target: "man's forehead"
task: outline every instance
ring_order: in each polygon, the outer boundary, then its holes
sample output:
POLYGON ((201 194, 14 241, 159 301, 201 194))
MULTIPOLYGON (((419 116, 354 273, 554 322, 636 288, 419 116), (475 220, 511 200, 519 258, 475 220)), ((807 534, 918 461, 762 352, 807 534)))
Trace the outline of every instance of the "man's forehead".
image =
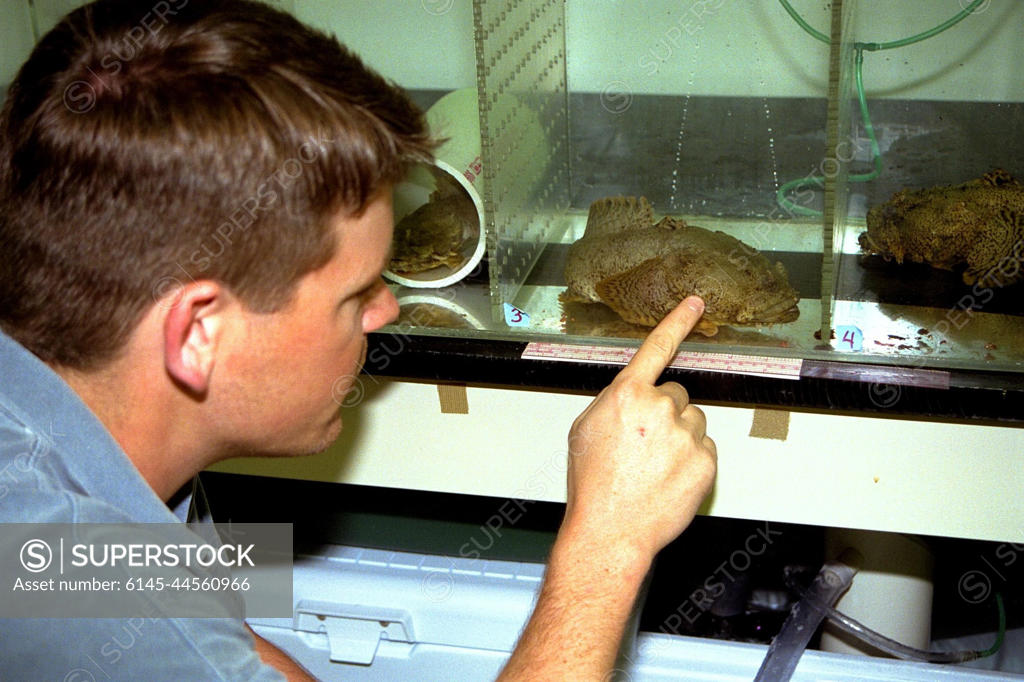
POLYGON ((392 242, 393 222, 390 201, 390 192, 384 197, 379 195, 360 212, 339 216, 336 222, 336 248, 335 259, 342 268, 353 275, 363 278, 376 279, 387 268, 392 256, 393 246, 392 242))

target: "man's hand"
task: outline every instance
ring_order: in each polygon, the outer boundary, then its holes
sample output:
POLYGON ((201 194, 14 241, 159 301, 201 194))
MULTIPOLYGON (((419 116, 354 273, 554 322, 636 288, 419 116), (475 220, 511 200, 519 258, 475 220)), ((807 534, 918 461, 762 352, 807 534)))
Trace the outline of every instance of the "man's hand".
POLYGON ((631 546, 649 559, 687 527, 712 486, 716 471, 716 444, 705 434, 706 420, 702 411, 690 403, 686 389, 674 381, 655 386, 657 380, 703 312, 703 301, 693 296, 685 300, 653 330, 627 366, 576 420, 569 436, 569 486, 565 526, 610 546, 631 546))
POLYGON ((565 518, 550 556, 545 578, 535 610, 499 680, 609 680, 623 632, 641 584, 656 553, 688 526, 714 482, 717 457, 715 443, 705 434, 705 414, 689 403, 687 391, 676 382, 654 385, 682 341, 701 317, 705 305, 698 297, 687 298, 653 330, 628 365, 576 420, 569 437, 568 501, 565 518))

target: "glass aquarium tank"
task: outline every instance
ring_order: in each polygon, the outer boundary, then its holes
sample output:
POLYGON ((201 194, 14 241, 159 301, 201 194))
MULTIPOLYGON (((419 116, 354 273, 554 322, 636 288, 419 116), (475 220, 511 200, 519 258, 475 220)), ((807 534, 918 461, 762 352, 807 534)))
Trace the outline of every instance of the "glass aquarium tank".
MULTIPOLYGON (((719 1, 622 3, 555 0, 533 2, 476 0, 472 12, 474 84, 458 108, 427 97, 432 123, 449 141, 438 156, 462 187, 469 224, 478 210, 484 223, 461 231, 464 258, 394 286, 404 313, 391 332, 609 346, 634 346, 685 293, 700 293, 708 303, 706 322, 687 339, 683 350, 720 354, 1018 372, 1023 368, 1020 256, 1024 254, 1024 188, 1014 177, 1024 156, 1024 77, 1013 67, 1024 7, 1016 3, 917 0, 896 4, 877 1, 728 3, 719 1), (478 240, 487 242, 479 261, 464 267, 478 240)), ((396 219, 411 213, 410 206, 396 206, 396 219)))
MULTIPOLYGON (((404 337, 442 337, 605 348, 634 348, 671 305, 688 293, 702 294, 708 305, 705 321, 682 346, 729 368, 733 357, 907 368, 1020 373, 1024 368, 1024 271, 1024 105, 1024 75, 1017 66, 1024 4, 989 0, 768 0, 751 4, 718 0, 648 0, 642 4, 608 0, 424 0, 402 3, 267 0, 338 37, 423 105, 435 132, 446 139, 434 168, 419 168, 396 192, 396 259, 386 274, 401 304, 401 318, 384 331, 404 337)), ((43 32, 79 0, 37 0, 29 4, 33 34, 43 32)))
POLYGON ((878 3, 856 3, 844 37, 847 96, 838 103, 848 112, 840 132, 849 152, 839 158, 847 166, 842 203, 835 224, 832 328, 863 331, 863 354, 873 360, 950 367, 1020 371, 1022 356, 1021 260, 1024 254, 1024 184, 1014 177, 1024 173, 1024 75, 1011 68, 1014 34, 1024 18, 1024 5, 987 2, 930 3, 926 20, 913 2, 884 8, 878 3))

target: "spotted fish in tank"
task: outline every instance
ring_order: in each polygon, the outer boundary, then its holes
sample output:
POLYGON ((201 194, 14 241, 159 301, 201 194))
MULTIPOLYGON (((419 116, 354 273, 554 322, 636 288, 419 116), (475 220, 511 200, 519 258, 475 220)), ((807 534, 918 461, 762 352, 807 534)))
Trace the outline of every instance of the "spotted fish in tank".
POLYGON ((916 190, 904 189, 895 193, 890 200, 869 210, 866 222, 867 230, 858 237, 861 250, 867 254, 877 254, 902 264, 905 260, 926 263, 936 268, 953 270, 966 265, 961 276, 965 284, 973 284, 984 278, 987 273, 1001 286, 1024 279, 1024 267, 1020 262, 1024 255, 1024 186, 1004 170, 996 169, 976 179, 954 186, 940 186, 916 190))
POLYGON ((655 223, 652 207, 644 197, 608 197, 596 201, 591 205, 584 235, 569 247, 564 275, 568 287, 562 300, 605 303, 627 322, 652 328, 685 297, 695 294, 705 300, 706 310, 695 331, 712 337, 722 325, 755 325, 790 322, 798 318, 799 294, 790 286, 785 268, 779 263, 772 263, 754 248, 720 231, 711 231, 668 216, 655 223))

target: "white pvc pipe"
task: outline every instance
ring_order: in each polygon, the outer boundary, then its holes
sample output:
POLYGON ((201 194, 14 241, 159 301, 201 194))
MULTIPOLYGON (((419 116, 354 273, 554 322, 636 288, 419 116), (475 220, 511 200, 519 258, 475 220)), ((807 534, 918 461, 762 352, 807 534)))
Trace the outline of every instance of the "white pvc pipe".
MULTIPOLYGON (((478 219, 477 224, 464 234, 462 260, 458 267, 441 266, 421 273, 401 275, 387 270, 383 273, 385 278, 402 285, 414 288, 441 288, 462 280, 478 266, 486 251, 486 240, 482 194, 483 183, 481 153, 481 142, 477 93, 475 87, 450 92, 435 103, 425 115, 433 135, 448 139, 435 153, 435 166, 453 178, 466 192, 475 206, 478 219)), ((399 184, 394 190, 394 209, 396 222, 424 204, 434 189, 434 179, 425 168, 414 168, 405 182, 399 184)))
MULTIPOLYGON (((826 557, 835 557, 846 548, 853 548, 863 556, 863 563, 850 588, 835 606, 837 610, 855 619, 871 629, 911 647, 925 649, 929 648, 933 587, 932 578, 933 558, 925 545, 914 537, 894 533, 841 529, 831 529, 826 532, 826 557)), ((823 651, 880 656, 885 654, 828 623, 825 627, 820 647, 823 651)))

